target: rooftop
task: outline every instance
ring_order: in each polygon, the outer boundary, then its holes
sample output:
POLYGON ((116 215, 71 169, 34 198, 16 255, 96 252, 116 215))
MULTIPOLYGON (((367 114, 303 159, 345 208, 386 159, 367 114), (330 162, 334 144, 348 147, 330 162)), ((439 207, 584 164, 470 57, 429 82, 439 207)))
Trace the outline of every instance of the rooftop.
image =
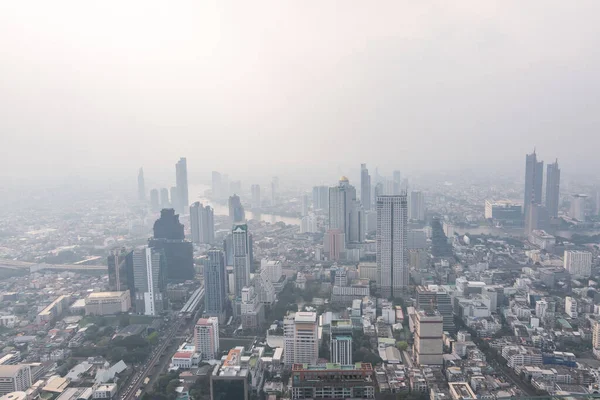
POLYGON ((321 371, 323 370, 336 371, 342 370, 343 371, 352 371, 361 370, 372 371, 372 365, 369 363, 359 363, 344 365, 337 363, 330 363, 313 365, 305 364, 293 364, 292 371, 321 371))
POLYGON ((297 312, 295 315, 295 322, 309 322, 316 323, 317 317, 316 313, 314 312, 297 312))
POLYGON ((127 292, 120 291, 117 291, 113 292, 93 292, 87 297, 90 298, 103 298, 118 297, 122 296, 122 295, 127 292))

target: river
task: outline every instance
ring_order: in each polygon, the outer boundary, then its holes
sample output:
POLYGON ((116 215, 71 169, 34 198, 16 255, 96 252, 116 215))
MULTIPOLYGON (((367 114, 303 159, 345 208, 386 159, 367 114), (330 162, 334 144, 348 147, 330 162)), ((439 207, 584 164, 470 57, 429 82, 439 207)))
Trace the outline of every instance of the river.
MULTIPOLYGON (((189 185, 189 197, 191 203, 198 201, 205 205, 210 205, 214 210, 215 215, 225 216, 229 216, 229 209, 227 205, 215 202, 205 197, 205 194, 209 187, 205 185, 189 185)), ((268 213, 254 213, 248 210, 245 210, 245 215, 248 220, 253 219, 259 220, 264 222, 273 223, 282 222, 288 225, 300 225, 301 221, 299 218, 282 216, 268 213)))

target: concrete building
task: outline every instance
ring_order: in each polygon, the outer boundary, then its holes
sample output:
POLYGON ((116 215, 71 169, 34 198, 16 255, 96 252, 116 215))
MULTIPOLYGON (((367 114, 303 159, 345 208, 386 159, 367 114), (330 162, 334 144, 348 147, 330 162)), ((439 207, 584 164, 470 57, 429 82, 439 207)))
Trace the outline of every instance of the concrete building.
POLYGON ((212 317, 217 317, 220 323, 224 323, 226 316, 226 301, 227 297, 226 288, 226 274, 223 251, 217 249, 212 249, 207 252, 208 261, 204 268, 205 307, 205 315, 212 317))
POLYGON ((117 386, 114 382, 109 384, 103 384, 96 386, 93 392, 93 399, 111 399, 116 396, 117 392, 117 386))
POLYGON ((329 230, 338 229, 344 233, 345 243, 360 243, 364 242, 366 223, 364 211, 360 203, 356 198, 356 191, 354 187, 349 184, 348 178, 341 176, 338 186, 329 189, 329 230))
POLYGON ((371 203, 372 205, 371 196, 371 178, 368 170, 366 164, 361 164, 361 203, 363 207, 366 211, 371 209, 371 203))
POLYGON ((130 291, 119 291, 117 292, 92 292, 85 300, 85 309, 86 315, 111 315, 119 313, 127 313, 131 307, 130 291))
POLYGON ((143 168, 140 168, 138 174, 138 200, 142 202, 146 201, 146 195, 145 184, 143 168))
POLYGON ((346 365, 352 364, 353 343, 352 336, 353 325, 351 320, 332 320, 330 326, 330 350, 331 362, 346 365))
POLYGON ((345 255, 346 250, 345 243, 345 235, 341 229, 331 229, 327 231, 324 237, 324 252, 327 257, 329 261, 338 261, 342 259, 345 255))
POLYGON ((371 364, 365 363, 358 363, 350 365, 343 365, 333 363, 320 365, 298 364, 293 364, 291 377, 292 387, 291 400, 325 399, 375 399, 376 383, 371 364))
POLYGON ((578 316, 578 306, 577 301, 573 297, 567 296, 565 298, 565 312, 569 317, 573 318, 577 318, 578 316))
POLYGON ((261 269, 261 270, 257 277, 255 274, 255 283, 256 291, 258 295, 258 301, 265 305, 271 305, 275 302, 276 298, 276 289, 271 281, 270 272, 266 269, 261 269))
POLYGON ((360 262, 358 266, 359 276, 360 279, 367 279, 370 281, 377 281, 377 263, 369 262, 360 262))
POLYGON ((437 285, 429 285, 427 286, 418 286, 416 289, 416 309, 430 312, 437 310, 443 318, 443 331, 451 333, 457 332, 454 322, 453 308, 451 298, 447 291, 442 287, 437 285))
POLYGON ((259 302, 259 298, 253 287, 244 287, 242 290, 240 307, 242 326, 243 330, 255 330, 260 327, 264 320, 264 312, 262 303, 259 302))
POLYGON ((472 389, 470 385, 466 382, 449 382, 449 392, 452 400, 477 400, 478 398, 472 389))
POLYGON ((190 207, 190 223, 192 238, 192 242, 196 244, 213 244, 215 240, 214 233, 214 210, 209 206, 204 206, 199 202, 195 202, 190 207))
POLYGON ((37 324, 51 323, 59 317, 68 306, 70 302, 70 297, 63 295, 58 297, 51 303, 47 306, 37 315, 36 320, 37 324))
POLYGON ((376 249, 376 257, 378 273, 377 285, 382 295, 386 297, 400 295, 407 289, 409 282, 409 264, 407 246, 407 195, 394 195, 392 196, 380 196, 376 198, 377 220, 376 249))
POLYGON ((300 231, 300 233, 314 233, 318 231, 317 226, 317 220, 314 214, 308 214, 310 215, 303 216, 301 220, 300 231))
POLYGON ((148 247, 144 247, 133 251, 133 264, 135 295, 135 309, 137 313, 147 315, 158 315, 166 309, 168 302, 166 294, 166 273, 164 252, 148 247))
POLYGON ((550 252, 553 250, 556 243, 556 238, 543 230, 533 230, 529 235, 529 241, 534 245, 538 247, 543 250, 546 250, 550 252))
POLYGON ((219 322, 217 317, 210 317, 208 318, 202 318, 198 320, 194 328, 194 343, 196 348, 196 352, 201 354, 202 360, 212 360, 218 357, 219 349, 219 322))
POLYGON ((565 270, 573 276, 579 277, 583 277, 587 278, 591 276, 592 253, 588 251, 566 250, 564 253, 564 257, 563 261, 565 270))
POLYGON ((317 314, 313 312, 295 312, 285 317, 284 322, 284 364, 289 365, 298 363, 315 364, 318 358, 318 350, 319 342, 318 333, 317 314))
POLYGON ((485 218, 490 220, 497 221, 501 223, 507 223, 516 224, 522 220, 522 206, 507 200, 501 200, 497 201, 491 200, 485 200, 485 218))
POLYGON ((242 362, 242 357, 244 348, 240 346, 230 350, 227 356, 213 368, 210 380, 211 399, 225 399, 248 400, 250 391, 249 382, 249 370, 248 365, 242 362))
POLYGON ((424 196, 421 191, 412 191, 410 195, 409 208, 410 212, 409 213, 409 219, 416 221, 425 221, 425 205, 424 196))
POLYGON ((571 218, 581 222, 585 221, 585 203, 588 196, 584 194, 573 194, 572 197, 570 210, 569 214, 571 218))
POLYGON ((312 191, 313 199, 313 210, 328 210, 329 206, 329 187, 325 186, 315 186, 312 191))
POLYGON ((150 202, 151 208, 153 212, 157 212, 160 210, 159 193, 158 189, 152 189, 150 192, 150 202))
POLYGON ((557 218, 558 216, 559 201, 560 187, 560 170, 557 159, 554 164, 547 164, 546 183, 546 200, 545 205, 550 217, 553 218, 557 218))
POLYGON ((441 365, 443 362, 443 343, 442 339, 443 331, 443 317, 439 312, 435 311, 432 312, 419 310, 415 314, 415 331, 413 353, 415 363, 419 365, 441 365))
POLYGON ((230 223, 232 224, 239 224, 245 222, 245 211, 243 206, 242 206, 240 197, 235 194, 229 197, 228 203, 230 223))
POLYGON ((235 294, 237 298, 241 297, 241 292, 243 287, 249 286, 250 282, 250 255, 249 246, 248 227, 245 223, 240 225, 234 225, 232 232, 232 247, 233 267, 235 282, 235 294))
POLYGON ((592 340, 593 348, 596 350, 600 349, 600 323, 599 321, 595 321, 593 325, 593 331, 592 340))
POLYGON ((261 206, 261 192, 260 187, 258 184, 254 184, 252 185, 251 186, 251 207, 254 209, 259 209, 261 206))
POLYGON ((32 383, 31 373, 29 365, 24 365, 0 365, 0 395, 5 395, 12 392, 25 391, 31 387, 32 383))
POLYGON ((173 206, 178 213, 182 214, 188 209, 189 203, 188 185, 187 168, 187 162, 185 157, 181 157, 176 164, 176 185, 178 205, 174 202, 173 206))
POLYGON ((529 213, 532 204, 542 204, 543 170, 543 161, 537 161, 537 156, 534 149, 534 153, 526 155, 526 163, 525 182, 524 193, 523 210, 526 222, 531 219, 529 213))

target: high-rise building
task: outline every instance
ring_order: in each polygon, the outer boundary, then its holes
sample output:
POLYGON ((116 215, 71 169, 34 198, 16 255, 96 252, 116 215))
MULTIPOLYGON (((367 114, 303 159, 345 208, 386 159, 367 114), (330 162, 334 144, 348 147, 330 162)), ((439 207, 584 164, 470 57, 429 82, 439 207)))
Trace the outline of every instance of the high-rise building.
POLYGON ((260 186, 257 184, 253 184, 251 187, 251 191, 252 203, 251 205, 253 209, 257 209, 261 207, 261 195, 260 186))
POLYGON ((160 207, 159 198, 159 193, 157 189, 152 189, 150 192, 150 199, 151 207, 152 211, 156 212, 159 211, 160 207))
POLYGON ((200 202, 195 202, 190 207, 190 222, 192 238, 192 242, 196 244, 214 244, 214 210, 209 206, 203 206, 200 202))
POLYGON ((174 206, 178 212, 182 214, 186 212, 189 205, 188 183, 187 168, 187 162, 185 157, 181 157, 176 164, 176 177, 177 197, 178 203, 174 203, 174 206))
POLYGON ((264 313, 263 304, 259 301, 259 297, 253 286, 252 286, 242 288, 241 296, 240 309, 242 328, 245 330, 255 330, 259 328, 264 321, 264 313))
POLYGON ((242 184, 240 180, 235 180, 237 181, 231 181, 230 184, 229 192, 232 193, 241 193, 242 184))
POLYGON ((410 217, 409 215, 410 220, 421 221, 425 221, 425 207, 424 196, 421 191, 412 191, 410 197, 410 217))
POLYGON ((170 206, 178 213, 180 213, 178 207, 179 209, 179 196, 177 187, 173 186, 174 187, 171 187, 169 191, 170 193, 170 206))
POLYGON ((277 204, 279 188, 279 178, 277 177, 273 177, 271 184, 271 205, 273 206, 277 204))
POLYGON ((230 195, 230 191, 229 178, 228 174, 222 174, 221 177, 221 190, 222 198, 226 198, 230 195))
POLYGON ((135 291, 133 265, 133 251, 128 251, 124 248, 119 248, 111 251, 107 259, 109 283, 109 291, 129 291, 130 299, 135 299, 135 291))
POLYGON ((401 195, 402 185, 401 175, 400 171, 396 170, 394 171, 393 172, 393 192, 388 194, 398 195, 401 195))
POLYGON ((160 207, 163 208, 170 208, 169 191, 167 188, 161 188, 160 193, 160 207))
POLYGON ((250 282, 250 261, 249 246, 248 227, 245 223, 238 225, 234 225, 232 232, 232 249, 233 265, 235 281, 235 291, 236 297, 240 297, 243 287, 249 286, 250 282))
POLYGON ((298 363, 307 364, 316 364, 318 357, 318 346, 319 342, 318 333, 317 314, 314 312, 297 312, 288 315, 284 319, 284 365, 290 365, 298 363))
POLYGON ((407 195, 393 195, 391 196, 380 196, 376 199, 377 219, 376 248, 376 256, 378 276, 377 283, 382 295, 386 297, 392 296, 397 298, 409 285, 409 263, 407 247, 407 195))
POLYGON ((176 281, 183 281, 192 279, 195 275, 193 257, 193 246, 191 242, 184 240, 184 226, 179 221, 179 216, 175 214, 174 209, 162 209, 161 216, 154 224, 154 238, 149 240, 149 246, 156 250, 162 250, 166 260, 166 276, 169 280, 176 281))
POLYGON ((220 199, 224 197, 224 195, 222 192, 222 178, 220 173, 216 171, 212 171, 212 195, 214 199, 220 199))
POLYGON ((159 314, 167 309, 166 283, 165 262, 164 252, 147 247, 144 247, 133 251, 133 266, 135 293, 135 299, 131 300, 135 302, 135 309, 137 313, 154 316, 159 314))
POLYGON ((300 233, 314 233, 318 231, 317 228, 317 221, 314 214, 310 213, 309 215, 302 217, 300 227, 300 233))
POLYGON ((524 195, 523 210, 526 223, 531 219, 529 216, 529 212, 531 204, 542 204, 543 170, 543 161, 537 161, 537 156, 534 149, 534 153, 526 155, 526 161, 525 182, 524 195))
POLYGON ((329 187, 325 186, 314 186, 313 189, 313 210, 328 210, 329 206, 329 187))
POLYGON ((372 201, 371 200, 371 178, 368 170, 366 164, 361 164, 361 202, 364 210, 370 210, 372 201))
POLYGON ((348 178, 341 176, 338 186, 329 188, 329 229, 340 229, 345 235, 346 243, 359 243, 364 242, 366 223, 365 215, 360 203, 356 199, 356 191, 354 187, 349 184, 348 178))
POLYGON ((441 365, 443 362, 443 318, 438 311, 424 311, 420 310, 416 312, 414 324, 415 328, 413 351, 414 360, 417 365, 441 365))
POLYGON ((330 354, 332 363, 338 363, 344 365, 348 365, 352 364, 352 359, 353 347, 352 334, 353 326, 352 321, 348 319, 349 320, 335 320, 331 321, 330 330, 330 347, 331 345, 330 354))
POLYGON ((145 182, 144 177, 143 168, 139 168, 138 179, 138 200, 143 201, 147 200, 146 199, 145 186, 145 182))
POLYGON ((303 217, 308 215, 309 205, 309 199, 307 194, 303 194, 305 195, 302 195, 301 199, 302 215, 303 217))
POLYGON ((26 364, 18 364, 16 365, 0 365, 0 395, 3 396, 13 392, 24 392, 30 388, 32 384, 32 377, 30 365, 26 364))
POLYGON ((588 251, 565 250, 564 255, 564 269, 568 272, 573 276, 579 277, 583 277, 587 278, 591 276, 592 253, 588 251))
POLYGON ((416 309, 430 312, 438 310, 443 319, 443 331, 454 334, 456 331, 454 320, 452 301, 450 296, 447 291, 440 286, 434 285, 430 285, 428 286, 418 286, 416 290, 416 309))
POLYGON ((245 220, 245 211, 241 203, 240 197, 235 194, 229 197, 228 203, 229 209, 229 217, 232 224, 244 222, 245 220))
POLYGON ((204 268, 205 305, 205 314, 212 317, 217 317, 221 323, 225 323, 226 311, 226 274, 223 251, 216 249, 212 249, 207 252, 208 260, 204 268))
POLYGON ((339 261, 345 253, 346 249, 345 244, 345 238, 344 234, 341 229, 331 229, 327 231, 324 237, 324 251, 329 260, 334 261, 339 261))
POLYGON ((592 339, 593 348, 596 350, 600 349, 600 321, 595 321, 593 325, 593 332, 592 339))
POLYGON ((385 189, 383 184, 380 182, 376 184, 374 188, 374 198, 377 199, 377 197, 385 195, 384 190, 385 189))
POLYGON ((194 340, 197 353, 200 353, 202 360, 213 360, 219 358, 219 322, 217 317, 210 317, 208 318, 200 318, 197 322, 194 328, 194 340))
POLYGON ((318 365, 296 364, 292 366, 291 379, 291 400, 320 399, 375 399, 377 383, 373 374, 373 369, 371 364, 367 363, 359 363, 348 365, 344 365, 332 363, 318 365))
POLYGON ((546 208, 551 218, 557 218, 558 216, 559 199, 560 179, 560 171, 557 159, 554 164, 547 164, 546 185, 546 208))
POLYGON ((571 218, 581 222, 585 221, 585 203, 588 196, 584 194, 574 194, 572 197, 570 210, 569 214, 571 218))
POLYGON ((571 318, 578 318, 578 305, 576 299, 572 297, 566 295, 565 300, 565 313, 571 318))

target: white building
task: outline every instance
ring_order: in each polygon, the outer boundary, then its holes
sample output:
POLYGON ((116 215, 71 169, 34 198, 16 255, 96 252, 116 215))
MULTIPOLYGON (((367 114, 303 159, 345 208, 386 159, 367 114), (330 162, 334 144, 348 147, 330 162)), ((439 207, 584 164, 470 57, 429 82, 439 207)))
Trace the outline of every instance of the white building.
POLYGON ((421 191, 412 191, 410 197, 410 212, 409 219, 417 221, 425 221, 425 205, 424 196, 421 191))
POLYGON ((377 220, 376 249, 376 256, 378 275, 377 284, 384 297, 400 295, 409 285, 409 264, 407 246, 407 195, 394 195, 392 196, 380 196, 376 198, 377 220))
POLYGON ((556 243, 556 238, 543 230, 533 230, 529 236, 529 241, 534 245, 538 247, 543 250, 551 251, 556 243))
POLYGON ((249 251, 248 228, 246 224, 243 224, 234 226, 232 233, 233 259, 233 266, 235 281, 235 296, 240 298, 242 289, 250 284, 250 262, 249 251))
POLYGON ((301 222, 300 229, 300 233, 314 233, 318 231, 317 226, 317 220, 314 214, 311 213, 302 217, 301 222))
POLYGON ((18 320, 16 316, 14 315, 3 315, 5 316, 0 316, 0 326, 11 328, 13 328, 17 322, 18 320))
POLYGON ((585 202, 588 196, 584 194, 574 194, 571 203, 570 211, 569 213, 572 218, 578 221, 585 221, 585 202))
POLYGON ((318 357, 318 348, 319 344, 317 320, 317 314, 313 312, 298 312, 287 315, 284 320, 284 361, 285 365, 290 365, 297 363, 316 364, 318 357))
POLYGON ((582 277, 591 277, 592 253, 588 251, 565 250, 564 255, 564 269, 568 272, 573 276, 582 277))
POLYGON ((5 395, 12 392, 21 391, 25 391, 31 387, 32 383, 31 374, 29 365, 0 365, 0 395, 5 395))
POLYGON ((339 186, 329 188, 329 223, 328 229, 331 230, 339 229, 345 236, 345 243, 360 243, 364 242, 365 232, 365 216, 364 211, 356 197, 356 191, 354 186, 350 185, 347 177, 342 176, 339 181, 339 186))
POLYGON ((385 323, 388 324, 392 325, 396 323, 396 313, 392 306, 387 306, 382 308, 382 316, 385 323))
POLYGON ((547 314, 548 310, 548 303, 546 300, 542 299, 536 302, 536 306, 535 310, 536 312, 536 316, 541 319, 545 318, 547 314))
POLYGON ((252 208, 257 209, 261 207, 261 193, 260 186, 257 184, 253 184, 251 187, 251 196, 252 200, 251 205, 252 208))
POLYGON ((96 387, 93 393, 93 399, 111 399, 116 395, 117 391, 117 385, 113 383, 111 384, 103 384, 96 387))
POLYGON ((421 310, 416 313, 414 343, 413 352, 415 363, 419 365, 441 365, 443 362, 442 354, 443 356, 443 317, 438 311, 430 312, 426 312, 421 310))
POLYGON ((186 351, 177 351, 173 356, 171 362, 172 365, 181 369, 191 369, 193 365, 194 352, 186 351))
POLYGON ((219 323, 217 317, 211 317, 209 318, 202 318, 197 321, 194 330, 194 343, 196 348, 196 352, 200 353, 203 360, 209 360, 216 359, 218 355, 219 343, 219 323))
POLYGON ((577 301, 573 298, 569 296, 568 296, 566 297, 565 298, 565 312, 569 317, 573 318, 577 318, 578 316, 577 305, 577 301))
POLYGON ((258 277, 255 278, 255 283, 256 289, 258 293, 258 298, 260 303, 270 305, 274 303, 276 299, 276 291, 272 282, 271 281, 269 271, 265 269, 262 269, 258 277))
POLYGON ((166 301, 166 269, 165 260, 162 252, 156 251, 148 246, 133 252, 133 262, 135 293, 135 310, 139 313, 154 316, 159 314, 164 310, 166 301))
POLYGON ((196 244, 210 244, 214 243, 215 228, 214 221, 214 210, 209 206, 203 206, 200 202, 195 202, 190 207, 190 223, 192 238, 192 242, 196 244))
POLYGON ((87 315, 96 315, 100 316, 107 315, 111 315, 119 313, 127 313, 131 307, 130 290, 126 291, 112 292, 92 292, 85 300, 85 310, 87 315))

